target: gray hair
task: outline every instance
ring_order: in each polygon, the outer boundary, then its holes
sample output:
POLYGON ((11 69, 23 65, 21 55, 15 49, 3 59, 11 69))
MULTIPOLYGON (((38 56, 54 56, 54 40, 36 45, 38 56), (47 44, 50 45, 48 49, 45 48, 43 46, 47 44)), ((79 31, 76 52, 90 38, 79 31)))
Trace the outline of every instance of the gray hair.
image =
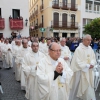
POLYGON ((91 37, 91 35, 87 34, 83 36, 83 39, 86 39, 87 37, 91 37))
POLYGON ((59 41, 61 41, 66 38, 63 37, 59 39, 61 40, 59 41))

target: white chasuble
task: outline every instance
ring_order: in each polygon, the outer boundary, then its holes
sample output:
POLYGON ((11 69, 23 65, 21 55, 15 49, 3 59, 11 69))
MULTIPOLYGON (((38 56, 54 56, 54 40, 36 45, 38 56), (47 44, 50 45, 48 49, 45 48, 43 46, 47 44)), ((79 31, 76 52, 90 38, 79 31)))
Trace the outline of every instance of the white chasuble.
POLYGON ((38 88, 39 100, 68 100, 69 96, 69 92, 70 82, 71 79, 73 74, 72 70, 68 67, 67 63, 61 58, 60 58, 56 61, 54 61, 49 55, 47 56, 41 60, 37 68, 37 78, 38 88), (61 62, 63 66, 63 72, 62 76, 58 76, 58 77, 55 81, 54 78, 54 72, 59 61, 60 62, 61 62))

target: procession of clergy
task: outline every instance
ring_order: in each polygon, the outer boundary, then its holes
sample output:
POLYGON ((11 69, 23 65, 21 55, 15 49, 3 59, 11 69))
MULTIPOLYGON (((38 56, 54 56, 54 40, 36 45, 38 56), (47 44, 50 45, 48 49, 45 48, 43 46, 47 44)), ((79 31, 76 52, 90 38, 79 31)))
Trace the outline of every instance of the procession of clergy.
POLYGON ((75 51, 73 56, 73 58, 69 49, 65 44, 66 44, 66 42, 65 38, 61 38, 59 42, 58 43, 54 42, 53 41, 52 43, 50 38, 48 38, 45 43, 45 38, 41 38, 41 39, 40 43, 36 37, 31 43, 30 38, 26 39, 14 39, 9 45, 9 40, 5 38, 5 42, 2 38, 0 44, 1 57, 3 62, 3 68, 9 69, 10 67, 12 68, 14 73, 15 73, 15 79, 21 83, 21 90, 25 90, 26 92, 25 97, 29 100, 96 100, 94 88, 94 72, 93 70, 96 63, 95 55, 94 52, 90 46, 91 40, 91 36, 87 34, 83 37, 83 41, 79 45, 75 51))

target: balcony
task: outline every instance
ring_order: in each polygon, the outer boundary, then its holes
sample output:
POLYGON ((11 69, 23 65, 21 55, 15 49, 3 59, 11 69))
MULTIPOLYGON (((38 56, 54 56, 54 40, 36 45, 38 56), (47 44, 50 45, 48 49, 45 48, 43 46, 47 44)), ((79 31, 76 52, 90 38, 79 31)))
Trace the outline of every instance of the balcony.
POLYGON ((37 30, 39 28, 37 24, 34 28, 34 30, 37 30))
POLYGON ((43 23, 40 23, 39 26, 39 28, 43 28, 43 23))
POLYGON ((32 16, 32 20, 35 16, 35 15, 33 12, 32 16))
POLYGON ((40 11, 43 11, 44 7, 43 3, 40 7, 40 11))
POLYGON ((77 4, 75 5, 71 5, 71 6, 70 10, 73 11, 77 11, 78 9, 78 5, 77 4))
POLYGON ((4 29, 5 27, 5 22, 4 18, 0 18, 0 29, 4 29))
POLYGON ((15 30, 19 29, 23 29, 23 19, 15 19, 9 18, 9 24, 11 29, 15 29, 15 30))
POLYGON ((56 9, 60 9, 59 2, 57 1, 52 1, 52 8, 56 9))
POLYGON ((70 25, 70 29, 78 29, 78 23, 77 22, 73 23, 75 22, 70 22, 69 25, 70 25))
POLYGON ((69 10, 70 8, 70 4, 66 3, 68 4, 66 4, 62 2, 61 5, 61 9, 65 10, 69 10))
POLYGON ((35 12, 35 15, 38 15, 38 8, 35 12))
POLYGON ((75 23, 69 22, 58 21, 58 22, 51 21, 51 27, 54 28, 67 29, 78 29, 78 23, 76 21, 75 23))

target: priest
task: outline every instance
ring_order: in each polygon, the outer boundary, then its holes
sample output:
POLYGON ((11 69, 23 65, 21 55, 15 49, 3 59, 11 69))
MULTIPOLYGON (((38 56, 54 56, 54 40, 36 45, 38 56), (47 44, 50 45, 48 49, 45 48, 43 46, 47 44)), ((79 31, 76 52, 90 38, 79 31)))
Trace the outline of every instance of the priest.
POLYGON ((39 51, 45 54, 45 50, 46 46, 45 39, 46 38, 42 37, 40 42, 39 45, 39 51))
POLYGON ((68 46, 66 46, 66 39, 64 38, 60 38, 61 51, 61 58, 63 58, 69 66, 70 68, 71 55, 71 51, 70 51, 68 46))
POLYGON ((18 69, 17 69, 19 65, 18 62, 18 58, 17 58, 19 54, 19 52, 20 52, 22 48, 22 44, 21 40, 17 40, 16 43, 17 41, 16 45, 17 44, 14 48, 13 52, 14 50, 13 55, 15 59, 15 64, 14 62, 15 66, 14 64, 15 69, 14 67, 15 73, 15 79, 18 81, 20 81, 20 78, 18 76, 18 69))
POLYGON ((37 89, 38 91, 37 87, 37 83, 36 74, 37 66, 39 62, 43 57, 44 59, 44 54, 39 51, 39 46, 38 42, 34 41, 34 43, 33 41, 31 46, 32 50, 24 56, 23 60, 23 64, 22 67, 26 77, 25 76, 26 82, 26 98, 30 100, 39 100, 38 97, 37 89))
POLYGON ((37 100, 68 100, 69 98, 69 94, 70 88, 69 90, 70 85, 70 81, 72 77, 73 73, 72 71, 64 60, 65 59, 60 58, 61 54, 61 48, 59 44, 54 42, 50 44, 49 49, 49 55, 45 57, 40 61, 38 66, 37 69, 37 75, 38 91, 39 99, 37 100))
POLYGON ((49 38, 47 38, 46 42, 47 42, 45 46, 44 51, 45 53, 43 54, 48 55, 48 50, 49 46, 51 43, 51 39, 49 38))
POLYGON ((17 81, 21 81, 20 80, 22 81, 23 79, 22 77, 22 80, 21 79, 21 67, 22 62, 24 55, 28 53, 30 50, 29 46, 28 48, 28 43, 27 39, 23 39, 22 42, 22 47, 18 50, 17 55, 15 60, 16 64, 16 69, 15 73, 16 79, 17 81))
POLYGON ((72 84, 71 89, 70 96, 69 100, 96 100, 95 96, 94 87, 94 73, 93 69, 96 63, 95 55, 93 50, 90 46, 91 40, 91 36, 87 34, 87 36, 86 34, 83 38, 83 42, 79 44, 79 46, 75 51, 71 64, 71 69, 72 69, 74 73, 73 77, 71 81, 71 86, 72 84))
POLYGON ((9 68, 13 67, 13 58, 12 51, 13 53, 12 49, 12 45, 10 43, 9 45, 9 40, 7 38, 5 41, 5 46, 4 44, 3 50, 5 57, 4 55, 5 59, 4 57, 5 61, 4 68, 9 68))

